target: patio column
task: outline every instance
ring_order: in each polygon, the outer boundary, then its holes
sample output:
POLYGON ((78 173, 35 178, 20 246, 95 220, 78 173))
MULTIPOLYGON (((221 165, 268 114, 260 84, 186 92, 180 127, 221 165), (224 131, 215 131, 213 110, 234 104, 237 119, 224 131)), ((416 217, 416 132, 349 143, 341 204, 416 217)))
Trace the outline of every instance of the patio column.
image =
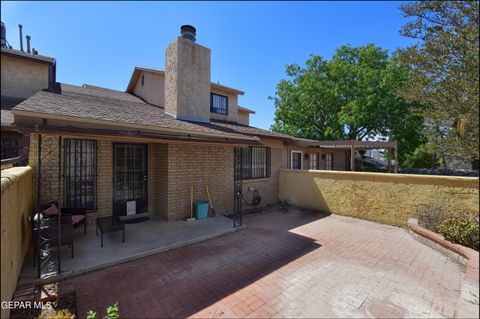
POLYGON ((351 171, 355 171, 355 147, 353 144, 351 147, 351 154, 350 159, 351 171))

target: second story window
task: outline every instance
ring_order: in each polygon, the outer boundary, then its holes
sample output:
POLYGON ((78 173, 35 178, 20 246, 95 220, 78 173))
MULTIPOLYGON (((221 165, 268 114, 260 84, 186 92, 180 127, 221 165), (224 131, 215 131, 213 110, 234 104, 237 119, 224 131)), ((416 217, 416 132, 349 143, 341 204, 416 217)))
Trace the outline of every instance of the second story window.
POLYGON ((219 114, 226 115, 228 114, 228 97, 226 96, 220 95, 213 93, 211 93, 211 112, 219 114))

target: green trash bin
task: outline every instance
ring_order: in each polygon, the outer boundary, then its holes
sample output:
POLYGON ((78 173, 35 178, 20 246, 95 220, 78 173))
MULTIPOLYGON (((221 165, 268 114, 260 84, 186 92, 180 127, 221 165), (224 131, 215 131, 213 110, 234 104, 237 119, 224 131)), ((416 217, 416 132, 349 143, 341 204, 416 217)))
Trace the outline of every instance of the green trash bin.
POLYGON ((208 217, 209 203, 208 201, 204 200, 199 200, 194 202, 195 209, 195 213, 196 219, 204 219, 208 217))

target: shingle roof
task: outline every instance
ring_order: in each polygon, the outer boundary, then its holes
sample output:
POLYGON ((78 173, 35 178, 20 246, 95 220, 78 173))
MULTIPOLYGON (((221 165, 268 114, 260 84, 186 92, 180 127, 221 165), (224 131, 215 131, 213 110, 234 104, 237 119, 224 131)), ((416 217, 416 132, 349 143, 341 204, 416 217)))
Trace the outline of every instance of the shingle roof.
POLYGON ((286 140, 294 140, 294 138, 288 135, 274 132, 267 130, 235 123, 216 120, 211 120, 211 123, 207 124, 202 124, 202 125, 226 132, 233 132, 245 135, 262 137, 271 138, 278 138, 286 140))
POLYGON ((172 129, 185 131, 185 133, 212 134, 220 136, 228 136, 233 138, 250 139, 249 137, 235 132, 228 132, 190 122, 177 120, 171 116, 164 113, 163 109, 146 103, 139 99, 127 93, 117 91, 109 92, 104 92, 106 90, 87 88, 62 84, 62 88, 61 92, 54 92, 40 91, 14 108, 12 112, 19 111, 31 112, 56 116, 64 116, 72 118, 102 121, 121 126, 124 124, 135 125, 139 130, 146 129, 172 129), (132 99, 136 101, 128 101, 132 99))
POLYGON ((121 100, 123 101, 127 101, 140 103, 144 103, 143 100, 131 94, 124 92, 106 88, 104 88, 87 84, 83 84, 82 86, 77 86, 68 84, 60 83, 59 85, 59 89, 64 92, 68 92, 75 93, 91 95, 99 97, 103 97, 121 100))

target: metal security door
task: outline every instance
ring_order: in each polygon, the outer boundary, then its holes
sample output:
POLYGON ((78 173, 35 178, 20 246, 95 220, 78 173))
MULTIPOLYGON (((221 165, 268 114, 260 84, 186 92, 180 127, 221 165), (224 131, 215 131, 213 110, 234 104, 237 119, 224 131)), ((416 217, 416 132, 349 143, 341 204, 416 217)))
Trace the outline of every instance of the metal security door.
POLYGON ((143 144, 136 144, 114 143, 113 162, 113 214, 117 216, 123 216, 127 215, 127 202, 135 201, 135 210, 137 214, 146 212, 148 207, 147 174, 147 145, 143 144))

